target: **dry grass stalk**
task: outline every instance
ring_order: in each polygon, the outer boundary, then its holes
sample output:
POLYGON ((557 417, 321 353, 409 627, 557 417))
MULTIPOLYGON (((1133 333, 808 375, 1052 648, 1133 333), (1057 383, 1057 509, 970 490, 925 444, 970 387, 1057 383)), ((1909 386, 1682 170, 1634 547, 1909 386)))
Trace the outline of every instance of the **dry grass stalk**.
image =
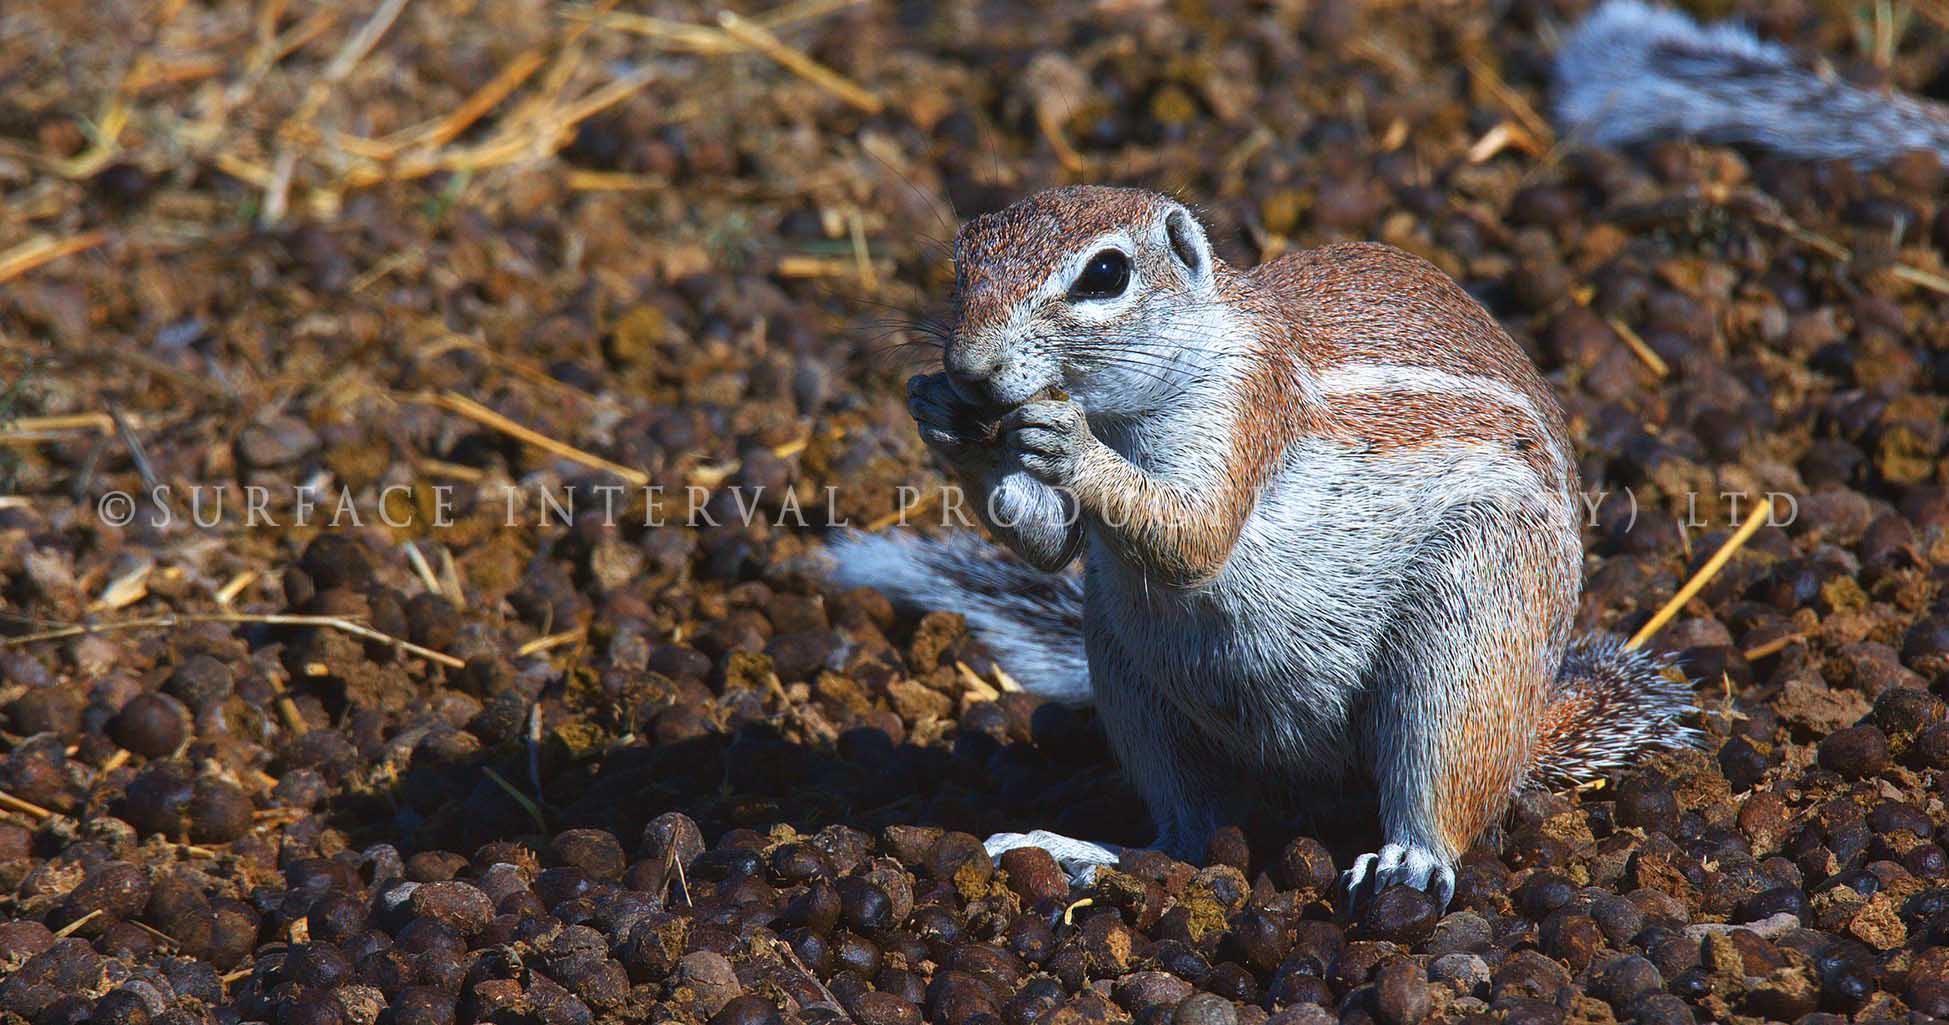
MULTIPOLYGON (((655 77, 652 69, 642 68, 615 80, 592 92, 587 96, 554 112, 547 124, 564 143, 570 135, 569 130, 584 120, 620 102, 649 83, 655 77)), ((560 146, 560 141, 550 148, 560 146)))
POLYGON ((955 666, 958 677, 966 689, 968 698, 979 701, 993 701, 998 699, 1001 693, 999 689, 985 680, 963 661, 957 660, 955 666))
POLYGON ((813 20, 849 7, 859 6, 868 0, 795 0, 779 6, 751 19, 766 28, 775 31, 807 21, 813 20))
MULTIPOLYGON (((404 157, 388 164, 372 161, 357 165, 343 175, 339 183, 343 188, 362 188, 388 181, 412 180, 443 172, 476 172, 552 155, 572 138, 574 126, 642 89, 655 77, 651 70, 643 69, 608 84, 566 108, 551 110, 541 122, 514 126, 479 145, 404 157)), ((511 124, 519 119, 510 116, 511 124)))
POLYGON ((1065 170, 1073 174, 1081 174, 1088 170, 1088 163, 1081 153, 1069 142, 1060 122, 1053 110, 1047 104, 1038 104, 1035 113, 1038 129, 1065 170))
POLYGON ((1394 48, 1385 46, 1374 40, 1357 35, 1346 43, 1345 51, 1348 56, 1371 63, 1389 76, 1401 82, 1418 80, 1418 71, 1412 60, 1405 54, 1394 48))
POLYGON ((870 115, 881 113, 886 105, 880 97, 782 41, 768 29, 728 11, 719 11, 717 20, 723 32, 848 104, 870 115))
POLYGON ((257 623, 269 625, 308 626, 335 629, 391 646, 416 656, 450 668, 463 668, 466 662, 453 656, 424 647, 341 617, 301 614, 174 613, 128 620, 102 623, 76 624, 0 639, 0 647, 15 647, 37 642, 91 634, 144 629, 167 629, 190 623, 257 623))
MULTIPOLYGON (((1782 213, 1758 219, 1794 239, 1819 251, 1830 258, 1844 264, 1852 261, 1853 253, 1847 246, 1836 240, 1803 227, 1782 213)), ((1897 262, 1888 267, 1888 273, 1897 279, 1942 294, 1949 294, 1949 277, 1908 264, 1897 262)))
POLYGON ((296 171, 297 153, 294 149, 286 148, 278 152, 263 187, 265 195, 259 220, 260 225, 274 225, 282 219, 287 208, 290 186, 296 171))
POLYGON ((562 17, 582 24, 623 31, 653 40, 664 50, 710 56, 717 56, 740 52, 745 48, 720 31, 707 27, 677 20, 630 13, 597 12, 590 9, 572 9, 562 12, 562 17))
POLYGON ((864 230, 863 218, 857 206, 849 209, 846 217, 858 277, 862 287, 870 291, 878 289, 878 280, 873 265, 864 230))
POLYGON ((435 394, 413 395, 414 400, 438 406, 492 428, 543 450, 589 467, 611 473, 638 487, 647 486, 651 481, 649 475, 641 471, 615 463, 526 427, 465 396, 452 391, 435 394))
POLYGON ((274 704, 287 729, 295 736, 304 736, 308 731, 309 727, 295 703, 288 693, 280 675, 272 674, 268 680, 275 693, 274 704))
POLYGON ((340 7, 327 5, 318 9, 283 34, 270 38, 260 56, 253 58, 246 80, 253 80, 283 59, 324 35, 338 20, 344 12, 340 7))
POLYGON ((116 433, 127 451, 145 487, 153 492, 160 483, 152 463, 140 438, 127 418, 123 416, 114 403, 109 403, 107 413, 115 427, 116 433))
POLYGON ((559 395, 579 402, 596 403, 604 400, 580 388, 558 379, 530 361, 495 350, 477 338, 443 332, 437 341, 430 342, 421 358, 426 359, 453 349, 463 349, 477 355, 527 381, 559 395))
MULTIPOLYGON (((821 996, 823 1004, 832 1011, 844 1016, 844 1007, 836 996, 805 963, 788 943, 774 936, 770 941, 771 948, 786 961, 795 972, 821 996)), ((819 1006, 809 1002, 807 1006, 819 1006)))
POLYGON ((536 801, 521 791, 490 766, 482 766, 483 773, 523 809, 542 832, 546 833, 549 829, 542 809, 536 801))
POLYGON ((325 69, 323 79, 327 86, 335 85, 349 75, 386 33, 406 6, 407 0, 383 0, 356 32, 345 41, 325 69))
MULTIPOLYGON (((511 127, 533 122, 556 105, 563 91, 581 63, 585 50, 584 37, 592 26, 586 23, 572 25, 569 30, 558 42, 555 58, 534 94, 523 101, 508 115, 506 123, 511 127)), ((608 14, 620 0, 598 0, 593 9, 597 15, 608 14)))
POLYGON ((677 845, 673 843, 666 850, 666 869, 674 867, 676 879, 686 907, 693 906, 688 890, 686 873, 682 861, 676 857, 677 845))
POLYGON ((518 88, 547 61, 539 50, 528 50, 517 56, 493 79, 451 112, 430 124, 404 130, 380 141, 380 146, 394 153, 419 146, 440 147, 449 143, 518 88))
POLYGON ((1890 273, 1899 280, 1943 294, 1949 294, 1949 278, 1905 264, 1897 264, 1890 268, 1890 273))
MULTIPOLYGON (((653 40, 666 50, 710 56, 721 56, 745 51, 747 47, 735 38, 715 28, 677 20, 620 12, 599 11, 590 5, 564 10, 560 16, 575 22, 632 33, 653 40)), ((748 19, 753 23, 774 32, 862 3, 867 0, 797 0, 748 19)))
POLYGON ((1506 149, 1513 147, 1531 154, 1539 154, 1546 151, 1547 147, 1540 145, 1536 138, 1518 123, 1503 120, 1493 127, 1471 146, 1466 155, 1469 164, 1480 164, 1492 159, 1506 149))
POLYGON ((1745 650, 1741 655, 1750 662, 1776 654, 1792 644, 1802 642, 1806 639, 1804 635, 1797 633, 1789 633, 1745 650))
POLYGON ((579 640, 586 636, 586 632, 580 628, 539 637, 520 645, 515 652, 515 657, 526 657, 550 650, 579 640))
POLYGON ((17 797, 4 791, 0 791, 0 808, 4 808, 27 816, 38 821, 43 821, 53 817, 55 813, 50 810, 39 805, 17 797))
POLYGON ((1548 149, 1554 136, 1550 123, 1523 96, 1508 85, 1497 70, 1482 59, 1471 59, 1466 63, 1473 82, 1489 97, 1509 112, 1529 134, 1532 140, 1543 149, 1548 149))
POLYGON ((270 179, 262 185, 265 195, 259 223, 274 224, 281 220, 287 207, 289 190, 296 168, 298 143, 313 133, 311 123, 332 92, 369 54, 392 25, 406 5, 407 0, 383 0, 362 25, 344 41, 321 75, 310 83, 298 108, 284 123, 279 132, 280 144, 273 159, 270 179))
POLYGON ((108 583, 99 598, 89 604, 87 610, 91 613, 119 610, 139 601, 148 595, 147 580, 156 567, 153 561, 144 559, 141 563, 108 583))
POLYGON ((1791 237, 1820 251, 1829 258, 1844 262, 1851 260, 1851 251, 1845 246, 1837 241, 1802 227, 1792 220, 1783 217, 1768 222, 1791 237))
POLYGON ((860 274, 857 261, 841 258, 800 255, 785 255, 778 258, 774 271, 780 277, 795 279, 810 279, 840 277, 852 277, 860 274))
POLYGON ((188 83, 221 74, 228 65, 220 59, 211 57, 199 57, 177 62, 160 62, 145 58, 139 62, 122 84, 123 94, 137 96, 151 88, 188 83))
POLYGON ((424 266, 425 254, 417 247, 410 247, 390 254, 377 261, 348 285, 348 292, 355 294, 363 292, 400 269, 411 267, 417 269, 424 266))
POLYGON ((1608 318, 1608 323, 1637 358, 1642 362, 1659 378, 1667 377, 1670 372, 1668 364, 1627 324, 1619 317, 1608 318))
POLYGON ((20 244, 0 254, 0 283, 4 283, 57 259, 97 247, 108 241, 109 235, 103 230, 94 230, 63 239, 41 236, 20 244))
POLYGON ((229 579, 214 595, 214 599, 220 606, 229 606, 247 588, 261 577, 261 572, 255 569, 248 569, 239 572, 229 579))
POLYGON ((81 928, 104 913, 102 908, 95 908, 54 932, 53 936, 58 940, 72 935, 81 928))
POLYGON ((115 431, 114 421, 104 412, 15 418, 7 430, 0 433, 0 443, 27 442, 57 439, 62 435, 78 431, 90 431, 105 435, 115 431))
POLYGON ((929 511, 941 499, 944 489, 937 488, 921 496, 913 503, 883 515, 870 522, 865 529, 870 533, 876 533, 887 528, 904 522, 907 517, 929 511))
POLYGON ((687 472, 685 478, 687 484, 709 489, 716 488, 742 468, 742 459, 734 458, 720 463, 710 464, 699 464, 687 472))
POLYGON ((442 546, 439 550, 441 579, 444 586, 444 592, 456 609, 463 610, 468 607, 466 596, 458 575, 455 562, 449 549, 442 546))
POLYGON ((277 24, 288 11, 290 0, 259 0, 253 21, 253 31, 259 48, 265 48, 273 43, 277 34, 277 24))
POLYGON ((1275 136, 1263 126, 1258 126, 1241 141, 1228 151, 1221 162, 1223 176, 1228 178, 1242 174, 1251 160, 1275 141, 1275 136))
POLYGON ((668 188, 669 182, 655 177, 624 172, 573 170, 566 175, 566 184, 571 190, 597 192, 646 192, 668 188))
POLYGON ((1772 512, 1770 500, 1759 503, 1734 533, 1652 618, 1643 625, 1627 642, 1626 649, 1639 648, 1660 630, 1712 579, 1767 521, 1772 512))
POLYGON ((440 583, 431 566, 415 544, 411 540, 404 542, 403 547, 411 566, 428 592, 435 594, 441 594, 440 583))
POLYGON ((477 468, 427 457, 419 457, 414 465, 423 473, 472 483, 477 483, 487 478, 486 473, 477 468))
MULTIPOLYGON (((591 25, 581 23, 572 26, 555 45, 555 59, 542 76, 542 82, 505 117, 501 134, 514 138, 518 136, 534 137, 534 130, 556 106, 584 58, 583 35, 588 35, 591 25)), ((619 0, 596 0, 594 7, 595 14, 608 14, 619 0)))
POLYGON ((119 139, 128 122, 130 109, 123 97, 123 91, 119 83, 107 99, 100 115, 96 118, 93 143, 86 151, 73 158, 56 162, 58 171, 68 178, 77 180, 91 177, 110 164, 120 152, 119 139))
POLYGON ((269 188, 272 182, 272 173, 270 169, 230 153, 219 153, 213 159, 215 166, 225 174, 260 190, 269 188))
POLYGON ((130 919, 130 923, 152 937, 165 949, 180 949, 181 945, 170 936, 162 931, 139 921, 130 919))

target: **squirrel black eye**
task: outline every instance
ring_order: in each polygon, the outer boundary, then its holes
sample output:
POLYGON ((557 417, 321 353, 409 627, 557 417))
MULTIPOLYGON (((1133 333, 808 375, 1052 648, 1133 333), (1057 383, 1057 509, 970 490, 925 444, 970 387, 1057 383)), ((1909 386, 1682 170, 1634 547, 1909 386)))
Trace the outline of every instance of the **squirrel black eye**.
POLYGON ((1124 293, 1131 277, 1129 258, 1121 251, 1114 249, 1105 249, 1092 256, 1069 290, 1068 297, 1069 301, 1116 298, 1124 293))

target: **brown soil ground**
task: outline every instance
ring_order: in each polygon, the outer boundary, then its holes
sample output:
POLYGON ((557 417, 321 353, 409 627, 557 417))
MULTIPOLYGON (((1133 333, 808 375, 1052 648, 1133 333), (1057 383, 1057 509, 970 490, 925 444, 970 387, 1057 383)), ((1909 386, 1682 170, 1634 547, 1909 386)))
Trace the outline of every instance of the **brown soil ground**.
MULTIPOLYGON (((1558 142, 1544 116, 1549 49, 1581 3, 1117 2, 1069 5, 800 2, 719 25, 713 11, 656 2, 11 3, 0 8, 0 472, 0 1022, 854 1022, 1047 1023, 1902 1021, 1948 1017, 1949 643, 1949 284, 1942 166, 1922 154, 1875 173, 1675 142, 1621 155, 1558 142), (1479 296, 1546 370, 1566 405, 1588 487, 1615 494, 1594 517, 1581 626, 1631 632, 1732 532, 1734 495, 1792 494, 1798 518, 1760 531, 1654 641, 1696 676, 1708 745, 1572 794, 1529 794, 1467 855, 1447 914, 1402 889, 1348 922, 1332 881, 1369 836, 1226 831, 1201 867, 1135 854, 1087 893, 1069 894, 1046 857, 989 865, 974 837, 1029 826, 1130 843, 1149 831, 1092 718, 1011 691, 958 621, 823 587, 812 563, 833 515, 871 525, 941 482, 903 410, 902 380, 938 358, 929 342, 953 279, 943 243, 961 219, 1054 183, 1143 184, 1195 201, 1234 263, 1340 238, 1382 239, 1429 257, 1479 296), (683 526, 690 487, 719 525, 683 526), (753 47, 817 62, 830 76, 793 71, 753 47)), ((1762 31, 1831 57, 1842 75, 1928 93, 1949 81, 1942 5, 1751 4, 1762 31)))

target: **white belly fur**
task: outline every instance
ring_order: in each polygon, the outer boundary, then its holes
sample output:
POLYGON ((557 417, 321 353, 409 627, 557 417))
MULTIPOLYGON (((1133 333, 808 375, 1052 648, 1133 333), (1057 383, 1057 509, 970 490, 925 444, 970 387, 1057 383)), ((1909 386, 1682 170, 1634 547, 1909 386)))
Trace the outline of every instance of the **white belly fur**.
MULTIPOLYGON (((1538 481, 1526 472, 1511 472, 1507 454, 1460 443, 1379 457, 1339 444, 1310 441, 1294 446, 1257 503, 1221 575, 1203 587, 1179 591, 1153 585, 1093 534, 1086 559, 1086 621, 1103 627, 1089 632, 1090 661, 1103 665, 1106 645, 1114 645, 1182 719, 1198 724, 1213 745, 1231 755, 1241 778, 1267 773, 1282 790, 1359 776, 1361 697, 1381 652, 1383 632, 1440 554, 1438 531, 1444 506, 1459 498, 1488 494, 1533 495, 1538 481)), ((1127 686, 1115 680, 1096 679, 1094 687, 1127 686)))

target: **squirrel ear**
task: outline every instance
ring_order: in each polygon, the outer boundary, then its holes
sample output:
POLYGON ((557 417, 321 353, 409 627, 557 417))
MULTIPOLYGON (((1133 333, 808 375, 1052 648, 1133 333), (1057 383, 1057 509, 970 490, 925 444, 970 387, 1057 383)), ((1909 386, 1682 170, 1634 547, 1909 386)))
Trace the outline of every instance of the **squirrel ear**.
POLYGON ((1180 261, 1193 284, 1203 284, 1208 278, 1212 269, 1208 243, 1204 230, 1183 207, 1170 210, 1165 219, 1165 232, 1173 255, 1180 261))

